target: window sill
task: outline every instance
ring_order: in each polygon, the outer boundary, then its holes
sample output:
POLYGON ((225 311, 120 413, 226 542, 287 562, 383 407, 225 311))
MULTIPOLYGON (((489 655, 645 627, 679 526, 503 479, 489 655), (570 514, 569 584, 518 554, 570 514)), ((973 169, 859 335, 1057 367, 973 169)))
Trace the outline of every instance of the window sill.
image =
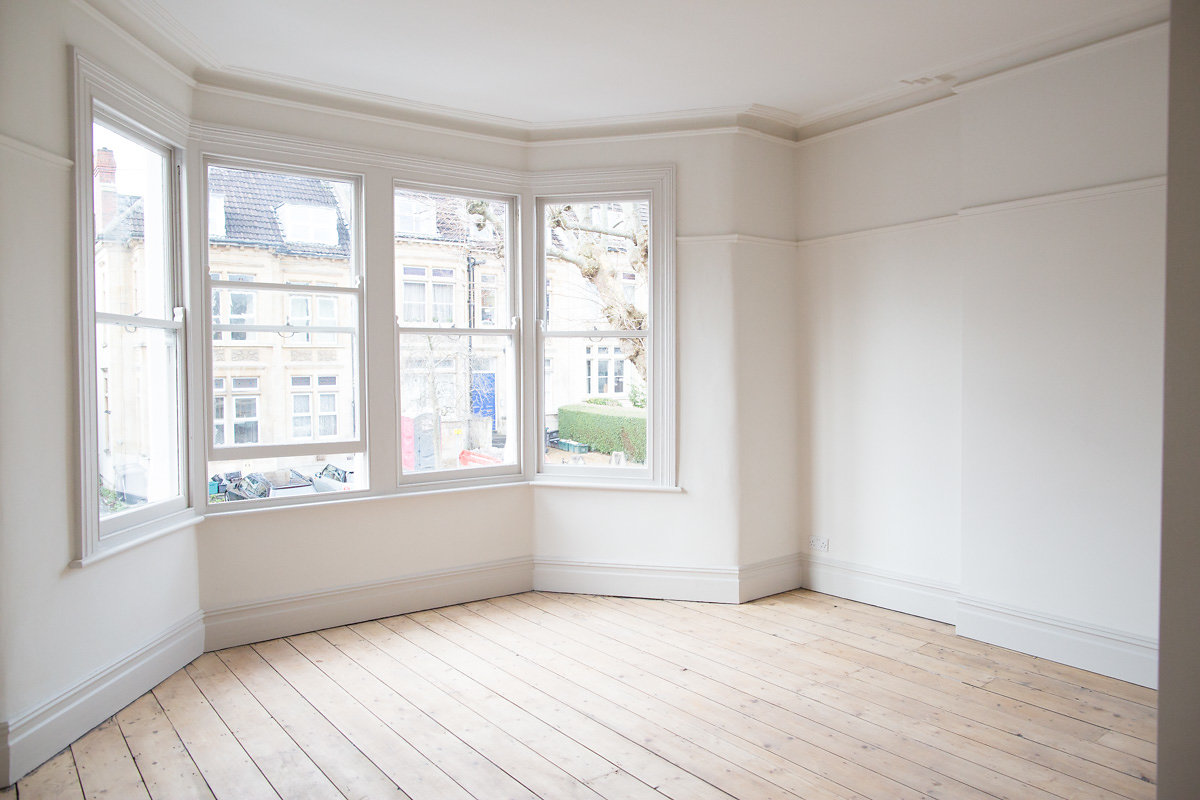
POLYGON ((390 492, 373 494, 365 490, 344 492, 328 499, 314 500, 287 498, 272 502, 268 499, 249 506, 243 502, 207 505, 206 517, 263 513, 291 509, 300 509, 335 504, 393 500, 404 498, 490 490, 524 486, 557 489, 573 489, 672 494, 684 494, 681 487, 655 485, 590 481, 571 481, 558 478, 549 480, 536 479, 531 481, 517 477, 473 483, 461 483, 454 481, 404 485, 390 492))
POLYGON ((109 544, 102 543, 93 553, 70 562, 69 567, 78 569, 86 567, 180 530, 198 525, 205 518, 191 509, 186 509, 161 518, 150 521, 121 532, 119 541, 109 544))

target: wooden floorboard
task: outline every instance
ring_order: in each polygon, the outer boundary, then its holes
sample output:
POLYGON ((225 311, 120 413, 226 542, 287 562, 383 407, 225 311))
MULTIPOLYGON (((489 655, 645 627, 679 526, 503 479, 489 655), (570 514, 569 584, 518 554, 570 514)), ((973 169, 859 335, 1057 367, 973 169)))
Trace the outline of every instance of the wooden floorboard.
POLYGON ((6 790, 0 788, 0 800, 142 798, 146 800, 361 799, 422 800, 761 800, 795 798, 810 800, 1154 800, 1156 693, 1148 689, 955 636, 953 626, 799 589, 739 606, 542 593, 523 594, 342 627, 205 654, 6 790))

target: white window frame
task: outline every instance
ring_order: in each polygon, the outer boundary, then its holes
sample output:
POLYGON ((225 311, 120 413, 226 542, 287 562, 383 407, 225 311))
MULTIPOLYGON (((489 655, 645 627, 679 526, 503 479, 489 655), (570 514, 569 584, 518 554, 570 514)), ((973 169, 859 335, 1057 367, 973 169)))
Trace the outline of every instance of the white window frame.
MULTIPOLYGON (((403 268, 422 265, 393 261, 395 280, 401 283, 424 281, 426 288, 426 315, 423 323, 405 323, 401 309, 394 310, 395 329, 393 358, 396 402, 395 413, 396 483, 400 491, 454 488, 525 480, 529 472, 525 434, 527 418, 525 398, 532 396, 525 391, 523 357, 525 350, 521 327, 522 309, 520 302, 525 264, 521 242, 524 199, 519 184, 499 185, 485 177, 474 180, 467 176, 471 171, 463 168, 462 180, 444 182, 444 174, 432 179, 419 172, 397 173, 393 181, 393 204, 396 190, 493 201, 507 204, 505 235, 508 243, 506 289, 507 307, 497 301, 496 324, 472 328, 465 315, 458 314, 458 296, 454 304, 455 326, 432 322, 433 284, 450 279, 434 277, 434 270, 447 267, 430 263, 424 277, 403 275, 403 268), (403 469, 402 406, 400 400, 402 377, 400 367, 401 337, 407 335, 454 336, 476 335, 512 341, 511 358, 514 374, 507 435, 516 445, 516 463, 486 466, 473 466, 406 474, 403 469)), ((504 284, 499 278, 493 285, 499 290, 504 284)), ((404 306, 403 289, 401 285, 399 298, 404 306)))
POLYGON ((188 120, 139 91, 79 50, 74 50, 74 121, 77 267, 76 296, 80 431, 80 521, 71 567, 82 567, 146 541, 200 522, 191 503, 188 442, 188 390, 183 311, 187 271, 182 240, 182 168, 189 127, 188 120), (98 122, 160 153, 165 158, 164 195, 167 213, 169 303, 176 310, 169 318, 133 317, 129 325, 175 331, 176 409, 178 495, 172 498, 122 512, 101 520, 98 507, 99 485, 98 367, 96 353, 98 316, 109 322, 119 322, 115 314, 99 314, 96 305, 93 158, 93 124, 98 122))
MULTIPOLYGON (((534 268, 529 270, 538 314, 536 354, 530 363, 544 364, 549 326, 549 293, 545 257, 544 210, 547 205, 566 202, 585 203, 649 200, 650 275, 649 327, 637 335, 648 338, 649 375, 647 385, 647 463, 645 467, 585 466, 548 463, 544 456, 544 443, 536 440, 542 436, 546 386, 543 371, 534 376, 537 402, 530 404, 526 444, 537 454, 537 473, 532 479, 535 484, 556 485, 592 485, 613 487, 674 489, 677 484, 677 434, 675 380, 675 265, 674 260, 675 220, 674 167, 545 173, 532 177, 534 197, 534 268)), ((590 334, 615 339, 619 331, 605 331, 590 334)), ((629 374, 626 368, 624 396, 628 395, 629 374)), ((573 334, 587 337, 586 331, 573 334)))
MULTIPOLYGON (((299 334, 348 334, 354 337, 351 358, 354 425, 355 438, 316 437, 296 441, 291 434, 291 379, 281 389, 284 400, 281 422, 286 428, 277 444, 233 443, 236 408, 227 402, 226 415, 229 425, 225 447, 214 446, 211 433, 213 426, 213 406, 206 403, 205 412, 209 434, 204 441, 205 472, 211 462, 314 455, 335 456, 360 453, 366 477, 360 487, 335 494, 337 499, 369 494, 369 458, 367 416, 364 409, 367 392, 367 331, 364 271, 365 265, 364 174, 306 164, 282 164, 251 147, 214 147, 201 152, 197 199, 203 208, 199 218, 207 220, 209 167, 217 167, 288 174, 346 182, 352 184, 354 224, 351 231, 351 261, 355 279, 351 286, 214 280, 209 262, 209 239, 206 227, 198 231, 194 243, 203 260, 201 295, 210 307, 213 290, 219 290, 224 297, 240 283, 249 291, 262 290, 283 296, 286 310, 292 295, 354 296, 357 310, 353 326, 345 321, 334 327, 248 324, 247 339, 268 333, 299 334)), ((295 497, 273 497, 233 503, 210 502, 204 493, 206 513, 226 513, 255 508, 319 502, 334 499, 328 492, 295 497)), ((231 328, 229 324, 213 325, 211 312, 205 316, 202 340, 208 343, 204 356, 207 381, 214 376, 213 354, 214 328, 221 333, 231 328)), ((262 389, 258 403, 259 441, 262 437, 262 389)), ((214 344, 249 344, 224 337, 214 344)), ((343 418, 339 417, 338 429, 343 429, 343 418)))

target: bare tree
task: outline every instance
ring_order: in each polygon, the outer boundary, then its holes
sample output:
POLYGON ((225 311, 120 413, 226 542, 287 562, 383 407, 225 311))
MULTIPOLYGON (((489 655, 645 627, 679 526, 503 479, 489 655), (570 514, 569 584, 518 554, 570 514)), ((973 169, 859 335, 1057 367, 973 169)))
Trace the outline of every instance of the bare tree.
MULTIPOLYGON (((646 313, 625 297, 622 273, 630 271, 642 279, 646 277, 649 260, 649 238, 646 224, 637 213, 628 214, 614 226, 596 225, 582 217, 570 204, 547 207, 547 225, 554 235, 546 245, 546 256, 576 265, 581 276, 593 286, 599 295, 602 315, 613 328, 619 330, 639 330, 645 327, 646 313)), ((645 338, 621 339, 623 351, 645 381, 647 373, 645 338)))

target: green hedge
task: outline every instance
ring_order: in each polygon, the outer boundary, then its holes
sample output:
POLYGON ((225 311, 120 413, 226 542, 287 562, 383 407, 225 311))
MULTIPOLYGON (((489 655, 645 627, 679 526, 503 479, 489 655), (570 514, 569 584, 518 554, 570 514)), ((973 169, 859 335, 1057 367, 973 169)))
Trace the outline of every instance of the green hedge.
POLYGON ((558 434, 560 438, 573 440, 590 446, 591 450, 603 453, 623 451, 628 461, 641 463, 646 461, 646 410, 642 408, 628 408, 580 403, 559 407, 558 412, 558 434))

